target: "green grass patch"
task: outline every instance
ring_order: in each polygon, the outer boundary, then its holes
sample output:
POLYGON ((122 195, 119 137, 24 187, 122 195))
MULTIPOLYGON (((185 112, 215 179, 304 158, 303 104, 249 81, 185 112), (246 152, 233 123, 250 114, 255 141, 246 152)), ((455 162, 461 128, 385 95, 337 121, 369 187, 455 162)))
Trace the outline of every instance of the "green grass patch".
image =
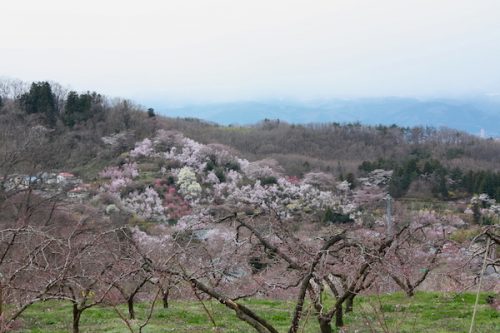
MULTIPOLYGON (((408 298, 402 293, 357 297, 354 303, 354 312, 345 315, 345 332, 468 332, 475 299, 475 294, 463 294, 428 292, 419 292, 412 298, 408 298)), ((237 318, 233 311, 214 301, 206 301, 205 305, 215 320, 217 328, 215 328, 201 304, 194 301, 172 301, 168 309, 163 309, 158 303, 154 311, 150 323, 143 332, 148 333, 171 332, 223 332, 227 333, 246 332, 253 332, 252 328, 237 318)), ((51 301, 35 304, 22 315, 22 329, 15 330, 19 333, 64 332, 71 332, 71 307, 69 303, 51 301)), ((281 332, 287 332, 294 308, 295 302, 264 299, 250 299, 242 302, 247 306, 273 324, 281 332)), ((126 327, 112 308, 98 306, 84 312, 81 321, 81 332, 117 332, 127 332, 126 327)), ((500 325, 500 314, 486 303, 486 297, 492 294, 482 293, 480 299, 478 312, 476 318, 475 332, 488 333, 498 332, 500 325)), ((315 333, 320 331, 311 305, 306 302, 302 323, 304 333, 315 333)), ((138 320, 132 324, 136 326, 148 315, 150 303, 137 303, 136 310, 138 320)), ((126 315, 126 306, 122 305, 118 309, 126 315)))

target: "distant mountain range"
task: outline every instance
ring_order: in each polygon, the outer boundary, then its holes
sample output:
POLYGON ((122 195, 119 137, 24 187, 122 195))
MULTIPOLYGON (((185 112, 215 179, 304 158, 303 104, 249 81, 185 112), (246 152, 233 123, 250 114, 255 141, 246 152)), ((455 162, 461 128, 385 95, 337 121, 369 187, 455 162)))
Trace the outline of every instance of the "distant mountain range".
POLYGON ((174 117, 193 117, 225 125, 234 124, 252 124, 265 119, 278 119, 291 123, 315 123, 336 122, 340 123, 359 122, 363 124, 374 125, 381 124, 385 125, 446 127, 462 130, 477 135, 483 134, 488 137, 500 137, 500 98, 487 98, 460 100, 440 99, 424 100, 405 98, 340 99, 306 102, 279 100, 202 104, 195 104, 172 108, 157 108, 163 115, 174 117))

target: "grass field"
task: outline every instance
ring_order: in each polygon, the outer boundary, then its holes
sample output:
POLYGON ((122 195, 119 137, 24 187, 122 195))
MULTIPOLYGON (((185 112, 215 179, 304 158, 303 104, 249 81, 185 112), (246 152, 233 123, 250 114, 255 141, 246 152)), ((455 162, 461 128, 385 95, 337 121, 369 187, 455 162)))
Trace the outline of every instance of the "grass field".
MULTIPOLYGON (((468 332, 475 298, 474 294, 461 294, 420 292, 410 299, 399 293, 387 295, 358 297, 355 301, 354 313, 346 314, 344 332, 468 332)), ((159 303, 148 326, 142 331, 148 333, 171 332, 223 332, 227 333, 252 332, 252 328, 237 319, 233 312, 215 302, 205 302, 206 307, 215 319, 217 328, 214 327, 200 303, 193 301, 172 301, 169 309, 162 309, 159 303)), ((71 332, 71 308, 68 304, 60 302, 45 302, 33 306, 26 311, 22 318, 23 328, 15 331, 20 333, 71 332)), ((81 332, 128 332, 124 323, 112 308, 104 307, 94 307, 84 312, 81 321, 81 332)), ((247 305, 266 318, 281 332, 287 332, 293 307, 293 302, 254 299, 246 301, 247 305)), ((481 294, 474 332, 487 333, 500 332, 500 314, 486 303, 487 293, 481 294)), ((303 318, 301 332, 308 333, 319 332, 318 325, 308 304, 303 318)), ((136 305, 139 323, 146 315, 150 304, 142 303, 136 305)), ((125 305, 119 309, 126 313, 125 305)))

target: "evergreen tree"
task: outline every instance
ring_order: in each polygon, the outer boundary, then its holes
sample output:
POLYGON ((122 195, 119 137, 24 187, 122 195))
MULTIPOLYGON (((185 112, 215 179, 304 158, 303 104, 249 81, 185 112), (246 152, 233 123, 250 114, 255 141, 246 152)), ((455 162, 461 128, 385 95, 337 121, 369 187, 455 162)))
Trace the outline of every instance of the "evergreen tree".
POLYGON ((156 116, 155 112, 153 108, 148 108, 147 113, 150 118, 156 117, 156 116))
POLYGON ((346 177, 346 181, 350 184, 350 189, 354 189, 356 186, 356 181, 355 177, 353 173, 348 173, 346 177))
POLYGON ((92 117, 91 111, 93 100, 93 96, 89 93, 79 95, 76 91, 71 91, 68 95, 65 105, 64 119, 64 123, 68 126, 72 127, 77 123, 85 121, 92 117))
POLYGON ((439 181, 437 191, 438 189, 438 194, 444 199, 448 198, 448 191, 446 178, 444 173, 440 173, 438 177, 439 177, 439 181))
POLYGON ((30 91, 22 95, 18 98, 18 102, 26 113, 31 114, 40 114, 44 115, 47 122, 49 126, 53 127, 55 125, 57 118, 56 109, 55 96, 52 91, 50 83, 46 82, 33 82, 30 88, 30 91))

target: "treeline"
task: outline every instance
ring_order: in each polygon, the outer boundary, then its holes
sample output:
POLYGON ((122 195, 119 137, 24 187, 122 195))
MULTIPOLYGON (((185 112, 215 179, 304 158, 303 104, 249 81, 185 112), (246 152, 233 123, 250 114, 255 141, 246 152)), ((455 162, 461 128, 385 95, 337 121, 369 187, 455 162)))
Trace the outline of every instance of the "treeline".
POLYGON ((125 150, 132 148, 137 141, 153 133, 159 127, 154 110, 148 110, 125 99, 111 99, 95 92, 80 93, 68 90, 56 83, 46 82, 35 82, 28 85, 21 81, 5 80, 0 82, 0 152, 3 158, 0 164, 1 175, 14 170, 9 170, 9 165, 16 165, 16 172, 34 172, 34 170, 51 170, 56 169, 76 172, 83 176, 93 176, 125 150), (105 144, 102 137, 117 135, 116 145, 105 144), (19 163, 20 159, 25 163, 19 163))
POLYGON ((290 124, 280 121, 267 120, 253 126, 241 127, 221 126, 210 124, 194 119, 172 119, 172 127, 179 128, 188 136, 203 143, 218 142, 236 148, 241 154, 250 159, 276 158, 288 172, 299 176, 315 169, 335 173, 338 177, 340 173, 356 172, 359 165, 366 160, 374 161, 383 158, 389 160, 404 161, 415 149, 428 152, 432 158, 437 159, 449 168, 458 167, 465 169, 491 169, 500 171, 500 142, 492 140, 485 140, 453 129, 425 127, 406 128, 395 126, 366 126, 358 123, 350 124, 341 124, 337 123, 300 125, 290 124))
MULTIPOLYGON (((12 97, 15 106, 27 113, 38 115, 41 121, 46 125, 52 128, 57 127, 58 120, 68 127, 72 127, 78 124, 83 124, 92 118, 95 122, 100 122, 104 121, 104 112, 109 111, 110 105, 109 101, 104 97, 96 92, 79 93, 75 91, 68 91, 58 85, 55 91, 50 82, 44 82, 34 82, 30 85, 29 90, 21 94, 12 97)), ((130 128, 130 118, 123 117, 123 124, 126 128, 130 128)), ((155 117, 154 110, 149 109, 147 113, 148 117, 155 117)), ((127 109, 131 103, 128 101, 118 101, 125 104, 122 106, 127 109)), ((0 98, 0 107, 3 101, 0 98)))
POLYGON ((407 159, 401 162, 394 160, 379 159, 373 162, 365 161, 358 168, 361 174, 367 173, 376 169, 394 170, 389 186, 389 193, 394 197, 401 197, 407 194, 411 186, 416 182, 420 183, 420 189, 415 189, 415 191, 420 190, 424 195, 429 194, 442 199, 453 199, 474 194, 484 193, 488 194, 491 198, 500 199, 500 172, 496 172, 491 170, 471 170, 465 171, 457 167, 452 168, 448 168, 439 161, 419 152, 413 152, 407 159))

